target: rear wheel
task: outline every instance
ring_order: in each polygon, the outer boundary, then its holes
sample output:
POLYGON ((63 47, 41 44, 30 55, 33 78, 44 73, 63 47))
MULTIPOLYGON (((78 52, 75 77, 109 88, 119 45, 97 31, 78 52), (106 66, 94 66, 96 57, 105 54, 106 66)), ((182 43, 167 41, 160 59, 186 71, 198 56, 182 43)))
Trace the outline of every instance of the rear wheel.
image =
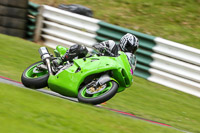
POLYGON ((106 84, 101 85, 95 89, 95 88, 96 87, 92 86, 88 88, 87 85, 80 90, 78 94, 78 99, 80 102, 92 104, 99 104, 104 102, 108 100, 114 96, 117 92, 118 88, 118 84, 114 81, 109 81, 105 83, 106 84))
POLYGON ((36 67, 39 65, 44 64, 42 63, 44 62, 40 61, 38 62, 37 62, 29 66, 23 73, 21 77, 21 80, 24 86, 31 88, 36 89, 42 88, 47 86, 48 76, 49 78, 48 71, 46 70, 40 70, 36 67))

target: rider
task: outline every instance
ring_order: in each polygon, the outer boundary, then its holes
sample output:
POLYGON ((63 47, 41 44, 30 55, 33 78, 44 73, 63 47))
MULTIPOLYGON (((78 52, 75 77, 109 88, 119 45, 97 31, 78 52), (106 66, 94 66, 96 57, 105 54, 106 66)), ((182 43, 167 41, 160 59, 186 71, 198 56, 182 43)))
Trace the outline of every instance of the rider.
MULTIPOLYGON (((139 46, 138 38, 135 36, 129 33, 128 33, 124 35, 120 40, 119 46, 112 40, 103 41, 103 42, 93 45, 93 47, 100 51, 103 55, 107 56, 111 56, 115 57, 118 56, 118 51, 120 50, 126 53, 127 56, 129 60, 130 65, 132 66, 132 64, 136 63, 135 55, 134 55, 139 46), (133 58, 135 59, 133 63, 133 58)), ((82 58, 86 56, 88 52, 87 48, 84 46, 77 44, 74 45, 69 48, 69 49, 62 58, 62 62, 68 61, 72 61, 75 58, 82 58)))
POLYGON ((139 46, 139 42, 137 37, 129 33, 126 34, 120 39, 119 46, 117 45, 116 44, 113 40, 109 40, 102 42, 98 44, 95 44, 93 47, 97 49, 99 49, 100 52, 104 53, 104 55, 108 55, 108 57, 110 53, 112 57, 113 56, 118 56, 118 51, 120 50, 126 53, 128 53, 135 54, 135 53, 139 46))
POLYGON ((137 37, 129 33, 127 33, 127 34, 123 36, 120 40, 120 42, 119 46, 121 51, 125 52, 126 56, 127 55, 129 62, 130 65, 132 69, 131 70, 132 75, 134 70, 135 70, 136 64, 136 60, 137 62, 135 54, 137 49, 139 48, 139 41, 137 37))

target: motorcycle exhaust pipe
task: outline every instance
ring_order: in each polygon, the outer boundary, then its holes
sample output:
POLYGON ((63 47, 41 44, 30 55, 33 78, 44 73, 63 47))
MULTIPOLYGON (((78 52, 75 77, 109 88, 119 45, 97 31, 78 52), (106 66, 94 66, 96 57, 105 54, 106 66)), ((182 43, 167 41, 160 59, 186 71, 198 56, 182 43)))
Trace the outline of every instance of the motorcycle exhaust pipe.
POLYGON ((46 47, 40 47, 38 51, 40 55, 42 60, 46 60, 44 59, 49 58, 51 57, 46 47))
POLYGON ((46 63, 49 75, 53 75, 53 74, 50 61, 51 56, 50 55, 46 47, 40 47, 39 50, 38 50, 42 60, 44 60, 42 61, 46 63))

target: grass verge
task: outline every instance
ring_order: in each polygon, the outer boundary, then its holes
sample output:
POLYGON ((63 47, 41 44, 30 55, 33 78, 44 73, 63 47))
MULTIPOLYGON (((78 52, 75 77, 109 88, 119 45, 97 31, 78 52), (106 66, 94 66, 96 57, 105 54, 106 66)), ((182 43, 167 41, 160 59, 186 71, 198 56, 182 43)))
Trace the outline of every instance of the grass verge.
POLYGON ((91 132, 100 133, 106 132, 107 133, 120 133, 124 132, 129 133, 135 132, 140 133, 164 133, 162 132, 171 133, 180 133, 174 129, 169 128, 148 123, 143 121, 121 116, 115 113, 110 112, 106 110, 100 109, 95 107, 77 103, 70 102, 70 101, 50 96, 34 91, 32 91, 0 83, 0 113, 1 115, 0 120, 1 124, 0 128, 1 132, 10 133, 14 132, 17 133, 25 132, 34 133, 42 132, 43 133, 68 132, 91 133, 91 132))
MULTIPOLYGON (((38 51, 39 47, 41 47, 41 45, 37 45, 34 43, 15 37, 11 37, 1 34, 0 35, 0 58, 1 56, 0 63, 0 69, 1 67, 0 74, 2 76, 6 76, 14 80, 21 81, 21 75, 24 70, 30 65, 36 62, 41 60, 38 51)), ((50 51, 52 54, 52 49, 50 48, 48 48, 50 51)))

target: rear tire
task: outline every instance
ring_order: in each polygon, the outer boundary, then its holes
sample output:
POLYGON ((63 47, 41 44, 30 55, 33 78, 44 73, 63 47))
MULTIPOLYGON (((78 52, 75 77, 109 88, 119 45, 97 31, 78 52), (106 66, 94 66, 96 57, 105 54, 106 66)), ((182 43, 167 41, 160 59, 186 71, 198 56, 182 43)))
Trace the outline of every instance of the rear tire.
POLYGON ((35 76, 31 75, 31 70, 32 72, 35 67, 36 69, 36 66, 42 63, 42 61, 38 61, 40 62, 37 62, 29 66, 23 73, 21 77, 21 82, 22 80, 23 85, 29 88, 37 89, 46 87, 47 85, 48 78, 49 76, 47 71, 47 73, 43 72, 40 73, 44 73, 44 74, 38 77, 33 77, 35 76))
POLYGON ((92 104, 99 104, 104 102, 112 98, 117 92, 118 88, 118 84, 114 81, 109 81, 106 83, 104 84, 107 84, 105 88, 105 89, 104 88, 101 92, 100 90, 100 93, 105 90, 106 90, 108 91, 106 91, 102 94, 98 96, 92 97, 94 96, 87 96, 86 90, 86 86, 81 89, 78 94, 78 99, 80 102, 92 104), (111 87, 109 90, 106 88, 111 87), (110 86, 107 85, 110 84, 110 86))

